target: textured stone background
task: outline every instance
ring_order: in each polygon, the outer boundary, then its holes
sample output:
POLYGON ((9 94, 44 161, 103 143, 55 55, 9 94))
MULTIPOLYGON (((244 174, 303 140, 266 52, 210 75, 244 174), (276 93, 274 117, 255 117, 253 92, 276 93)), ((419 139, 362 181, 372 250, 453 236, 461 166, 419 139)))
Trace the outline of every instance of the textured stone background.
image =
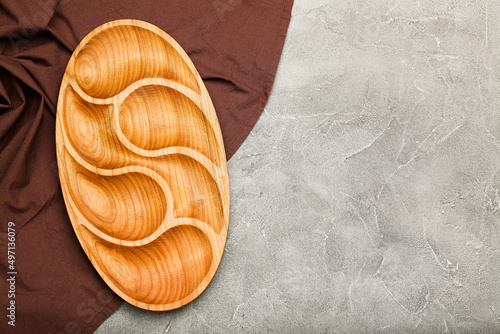
POLYGON ((123 304, 96 333, 256 333, 500 333, 500 77, 500 2, 492 0, 370 0, 296 0, 290 28, 272 95, 256 128, 229 164, 232 191, 230 228, 226 251, 214 280, 197 300, 178 310, 160 313, 148 312, 123 304))

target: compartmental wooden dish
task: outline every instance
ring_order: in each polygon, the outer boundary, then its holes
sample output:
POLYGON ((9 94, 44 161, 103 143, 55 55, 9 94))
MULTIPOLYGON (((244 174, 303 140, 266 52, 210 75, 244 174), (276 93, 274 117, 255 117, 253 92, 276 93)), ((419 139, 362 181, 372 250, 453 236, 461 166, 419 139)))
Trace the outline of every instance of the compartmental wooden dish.
POLYGON ((221 259, 227 235, 229 212, 229 184, 226 160, 220 127, 211 99, 195 67, 183 49, 167 34, 153 25, 138 20, 119 20, 102 25, 94 30, 81 41, 70 59, 61 85, 57 109, 56 139, 59 174, 67 210, 78 239, 94 267, 109 286, 126 301, 141 308, 152 310, 170 310, 184 305, 200 295, 214 276, 221 259))

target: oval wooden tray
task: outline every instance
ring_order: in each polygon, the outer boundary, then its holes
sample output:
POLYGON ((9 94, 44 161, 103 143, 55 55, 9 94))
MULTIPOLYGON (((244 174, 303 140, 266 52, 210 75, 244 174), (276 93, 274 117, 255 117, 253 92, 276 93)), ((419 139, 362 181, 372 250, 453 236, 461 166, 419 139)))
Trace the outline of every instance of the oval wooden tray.
POLYGON ((57 109, 56 138, 59 174, 67 210, 78 239, 94 267, 109 286, 126 301, 141 308, 152 310, 170 310, 184 305, 200 295, 214 276, 221 259, 227 235, 229 212, 229 184, 226 160, 221 131, 211 99, 195 67, 183 49, 167 34, 153 25, 138 20, 119 20, 102 25, 85 37, 75 50, 69 62, 61 84, 57 109))

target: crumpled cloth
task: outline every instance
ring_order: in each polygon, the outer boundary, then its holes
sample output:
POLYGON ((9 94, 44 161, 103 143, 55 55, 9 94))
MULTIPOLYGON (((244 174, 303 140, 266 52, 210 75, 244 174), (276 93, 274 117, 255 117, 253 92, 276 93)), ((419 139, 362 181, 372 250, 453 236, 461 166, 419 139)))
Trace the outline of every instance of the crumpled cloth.
POLYGON ((105 1, 91 0, 0 0, 0 267, 1 285, 0 305, 4 315, 0 320, 0 333, 92 333, 123 301, 110 291, 92 266, 78 242, 67 214, 61 191, 57 170, 55 147, 55 122, 58 93, 67 62, 80 40, 93 29, 109 21, 127 18, 143 20, 158 26, 172 36, 188 53, 204 81, 211 96, 220 121, 228 159, 237 150, 251 130, 261 113, 270 93, 291 15, 293 0, 215 0, 205 1, 183 0, 109 0, 105 1), (8 325, 9 306, 15 300, 15 327, 8 325), (9 272, 15 272, 15 285, 11 284, 9 272), (15 297, 10 296, 13 286, 15 297))

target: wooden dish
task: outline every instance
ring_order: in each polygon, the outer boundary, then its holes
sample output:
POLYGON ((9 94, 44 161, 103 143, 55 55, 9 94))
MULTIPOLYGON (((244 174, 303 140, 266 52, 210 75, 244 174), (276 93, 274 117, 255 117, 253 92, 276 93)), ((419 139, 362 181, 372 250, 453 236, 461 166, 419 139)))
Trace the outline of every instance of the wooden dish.
POLYGON ((195 67, 183 49, 167 34, 155 26, 138 20, 118 20, 99 26, 84 38, 74 52, 67 66, 61 85, 57 109, 56 138, 59 173, 63 193, 69 216, 79 241, 95 268, 107 284, 122 298, 133 305, 150 310, 170 310, 185 305, 202 293, 213 277, 221 260, 227 235, 229 212, 229 185, 226 159, 221 131, 211 99, 195 67))

